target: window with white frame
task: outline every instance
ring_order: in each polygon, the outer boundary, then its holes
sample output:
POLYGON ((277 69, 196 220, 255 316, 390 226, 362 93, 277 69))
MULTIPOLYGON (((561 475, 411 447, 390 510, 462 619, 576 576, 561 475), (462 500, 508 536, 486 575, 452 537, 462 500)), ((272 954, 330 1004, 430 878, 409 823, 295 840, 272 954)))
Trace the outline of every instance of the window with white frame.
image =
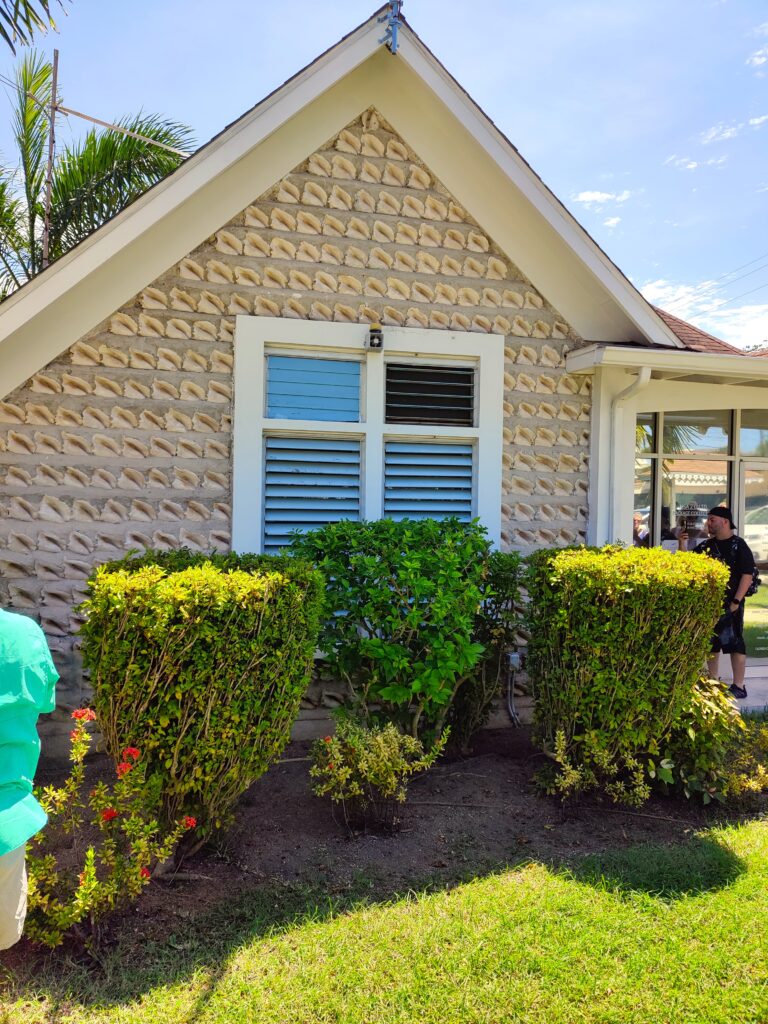
POLYGON ((367 349, 368 326, 238 316, 235 335, 233 449, 233 549, 240 551, 280 551, 294 530, 308 530, 342 519, 414 518, 456 516, 467 521, 478 516, 497 545, 500 532, 503 393, 503 337, 417 329, 385 328, 382 350, 367 349))

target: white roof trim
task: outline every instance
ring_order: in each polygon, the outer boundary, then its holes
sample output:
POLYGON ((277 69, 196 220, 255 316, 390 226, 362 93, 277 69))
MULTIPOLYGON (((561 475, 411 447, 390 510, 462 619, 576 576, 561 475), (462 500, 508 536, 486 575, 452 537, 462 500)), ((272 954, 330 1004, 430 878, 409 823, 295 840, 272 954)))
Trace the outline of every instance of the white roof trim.
MULTIPOLYGON (((287 122, 380 49, 383 30, 376 12, 371 18, 214 138, 173 173, 0 305, 0 353, 5 342, 12 344, 11 365, 3 368, 2 391, 7 394, 77 339, 68 336, 82 326, 67 320, 60 331, 45 330, 34 343, 13 345, 13 335, 114 258, 146 235, 154 225, 174 212, 287 122)), ((477 142, 594 277, 604 292, 651 343, 681 349, 680 341, 536 175, 508 141, 406 25, 400 31, 398 57, 408 64, 474 137, 477 142)), ((96 325, 91 323, 78 332, 77 338, 96 325)), ((105 308, 102 317, 113 311, 105 308)))
POLYGON ((610 346, 594 345, 569 352, 566 358, 566 370, 571 373, 592 374, 599 366, 634 370, 644 366, 660 372, 688 375, 721 377, 725 376, 747 381, 768 380, 768 360, 754 359, 747 355, 694 352, 690 350, 676 351, 625 346, 610 346))

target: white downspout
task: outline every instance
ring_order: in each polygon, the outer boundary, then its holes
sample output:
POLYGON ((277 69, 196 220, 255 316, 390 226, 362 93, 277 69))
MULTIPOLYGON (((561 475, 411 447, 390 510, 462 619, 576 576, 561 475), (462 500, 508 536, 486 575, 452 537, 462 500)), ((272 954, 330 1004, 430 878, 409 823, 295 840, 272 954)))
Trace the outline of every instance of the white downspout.
POLYGON ((616 526, 616 511, 617 497, 615 493, 615 484, 617 476, 617 459, 621 454, 618 443, 619 423, 619 413, 625 402, 647 386, 651 377, 651 368, 647 366, 637 367, 637 376, 631 384, 616 395, 611 402, 611 417, 609 494, 610 508, 609 523, 609 529, 607 539, 609 543, 617 539, 616 526))

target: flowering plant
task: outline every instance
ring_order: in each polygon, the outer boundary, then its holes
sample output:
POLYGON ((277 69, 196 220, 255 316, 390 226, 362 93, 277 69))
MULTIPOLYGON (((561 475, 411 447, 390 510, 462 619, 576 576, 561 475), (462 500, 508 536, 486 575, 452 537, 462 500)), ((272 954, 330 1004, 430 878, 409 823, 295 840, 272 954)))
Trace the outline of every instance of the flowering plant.
POLYGON ((30 840, 27 863, 29 880, 28 909, 25 932, 31 940, 53 947, 62 943, 65 933, 72 931, 92 941, 96 937, 98 920, 118 904, 136 899, 151 877, 153 867, 169 858, 182 835, 196 827, 197 821, 189 815, 169 830, 161 830, 154 813, 158 800, 157 781, 148 777, 139 749, 129 746, 123 749, 112 785, 100 781, 85 794, 85 758, 92 742, 86 726, 97 717, 91 709, 83 708, 73 711, 74 728, 70 734, 72 770, 61 787, 49 786, 35 793, 49 817, 49 825, 30 840), (62 843, 62 836, 71 837, 62 843))

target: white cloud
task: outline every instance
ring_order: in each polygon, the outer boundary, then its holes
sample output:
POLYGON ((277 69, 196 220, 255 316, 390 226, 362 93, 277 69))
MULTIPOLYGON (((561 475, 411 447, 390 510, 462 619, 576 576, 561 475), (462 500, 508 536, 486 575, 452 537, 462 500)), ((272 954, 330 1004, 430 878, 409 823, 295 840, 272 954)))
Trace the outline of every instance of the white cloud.
POLYGON ((724 165, 728 158, 724 155, 716 158, 712 158, 705 160, 695 160, 688 157, 678 157, 674 155, 667 158, 664 162, 665 166, 669 165, 679 169, 692 171, 704 167, 720 167, 724 165))
POLYGON ((700 139, 703 144, 708 144, 727 140, 737 136, 743 127, 743 124, 738 124, 726 125, 721 123, 710 128, 701 134, 700 139))
POLYGON ((768 62, 768 47, 764 47, 749 56, 746 62, 748 66, 759 67, 768 62))
POLYGON ((768 114, 751 118, 746 122, 737 122, 727 125, 723 123, 715 125, 700 134, 700 142, 705 145, 715 142, 722 142, 737 137, 747 127, 758 128, 768 121, 768 114))
POLYGON ((586 190, 572 196, 573 201, 584 204, 588 210, 596 206, 600 207, 607 203, 621 204, 630 198, 633 193, 627 189, 618 193, 593 190, 586 190))
POLYGON ((621 222, 621 218, 617 216, 607 218, 603 223, 605 226, 612 229, 617 226, 621 222))
POLYGON ((768 21, 759 25, 753 30, 753 34, 757 36, 768 36, 768 21))
POLYGON ((768 343, 768 303, 747 303, 732 307, 725 305, 721 284, 713 280, 704 281, 694 285, 672 283, 663 279, 645 283, 640 290, 651 303, 737 347, 768 343))

